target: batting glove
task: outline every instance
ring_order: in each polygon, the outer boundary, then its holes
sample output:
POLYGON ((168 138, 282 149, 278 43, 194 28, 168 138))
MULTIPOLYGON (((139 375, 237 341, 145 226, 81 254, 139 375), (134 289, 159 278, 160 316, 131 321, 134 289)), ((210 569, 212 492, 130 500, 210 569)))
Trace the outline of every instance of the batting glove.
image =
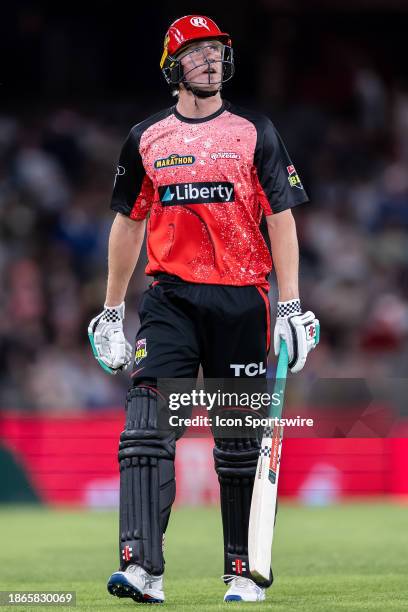
POLYGON ((132 353, 132 347, 125 337, 123 331, 123 322, 125 314, 125 304, 123 301, 119 306, 111 307, 105 306, 103 311, 90 322, 88 329, 88 334, 94 355, 101 367, 109 373, 115 375, 119 371, 126 370, 131 361, 132 353))
POLYGON ((285 340, 288 351, 289 361, 288 366, 292 373, 299 372, 305 364, 308 353, 318 345, 320 333, 320 325, 313 312, 309 311, 302 313, 299 299, 282 302, 278 302, 277 311, 277 317, 274 332, 274 349, 275 355, 279 355, 281 338, 285 340))

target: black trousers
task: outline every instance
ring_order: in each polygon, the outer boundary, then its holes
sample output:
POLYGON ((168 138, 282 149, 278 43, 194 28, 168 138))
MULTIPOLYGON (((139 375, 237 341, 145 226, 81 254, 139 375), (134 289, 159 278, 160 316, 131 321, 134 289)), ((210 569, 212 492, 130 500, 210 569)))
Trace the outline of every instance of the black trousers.
POLYGON ((270 339, 270 316, 268 295, 264 289, 253 286, 242 287, 196 284, 185 282, 174 276, 159 274, 144 294, 139 307, 139 313, 141 325, 136 338, 135 360, 132 376, 134 383, 147 378, 196 378, 201 363, 205 378, 265 376, 270 339))

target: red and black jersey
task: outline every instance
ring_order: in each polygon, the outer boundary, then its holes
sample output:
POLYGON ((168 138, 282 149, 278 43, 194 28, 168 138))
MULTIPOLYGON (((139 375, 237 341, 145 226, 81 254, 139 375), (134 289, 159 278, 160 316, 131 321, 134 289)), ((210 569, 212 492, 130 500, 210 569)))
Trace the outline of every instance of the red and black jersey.
POLYGON ((143 220, 149 215, 147 244, 148 262, 146 273, 150 275, 162 272, 178 276, 189 282, 244 286, 249 285, 267 286, 266 279, 272 267, 270 255, 259 226, 263 214, 267 216, 295 206, 308 200, 299 177, 278 133, 269 119, 260 114, 242 109, 225 101, 217 112, 203 119, 194 119, 181 116, 175 107, 164 110, 133 127, 122 149, 114 185, 111 208, 135 220, 143 220))

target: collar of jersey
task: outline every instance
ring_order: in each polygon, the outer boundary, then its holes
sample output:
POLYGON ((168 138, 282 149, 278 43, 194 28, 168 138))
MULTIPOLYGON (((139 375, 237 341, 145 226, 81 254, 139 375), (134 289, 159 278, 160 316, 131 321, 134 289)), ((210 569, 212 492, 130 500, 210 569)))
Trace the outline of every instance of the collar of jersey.
POLYGON ((182 115, 177 111, 176 106, 173 107, 173 112, 177 119, 183 122, 193 124, 208 122, 217 117, 221 114, 227 109, 229 104, 226 100, 223 100, 221 107, 214 113, 205 117, 199 118, 189 118, 182 115))

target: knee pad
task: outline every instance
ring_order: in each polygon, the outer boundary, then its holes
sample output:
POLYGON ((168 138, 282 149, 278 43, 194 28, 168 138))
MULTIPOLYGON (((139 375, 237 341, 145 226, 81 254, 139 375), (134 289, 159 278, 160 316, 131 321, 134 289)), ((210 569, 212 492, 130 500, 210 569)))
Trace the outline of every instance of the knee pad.
POLYGON ((128 393, 126 403, 126 426, 120 437, 118 460, 120 468, 120 515, 119 519, 120 541, 120 566, 123 571, 130 564, 138 564, 151 574, 160 575, 164 572, 163 543, 163 536, 166 529, 175 495, 175 475, 174 471, 175 441, 175 433, 158 428, 158 418, 162 400, 153 387, 132 387, 128 393))
POLYGON ((249 570, 248 547, 248 526, 253 486, 259 453, 260 443, 255 437, 246 439, 215 439, 214 458, 215 467, 220 485, 221 508, 224 540, 224 574, 235 574, 253 579, 259 586, 266 587, 270 586, 273 581, 272 570, 268 581, 261 582, 253 577, 249 570))

